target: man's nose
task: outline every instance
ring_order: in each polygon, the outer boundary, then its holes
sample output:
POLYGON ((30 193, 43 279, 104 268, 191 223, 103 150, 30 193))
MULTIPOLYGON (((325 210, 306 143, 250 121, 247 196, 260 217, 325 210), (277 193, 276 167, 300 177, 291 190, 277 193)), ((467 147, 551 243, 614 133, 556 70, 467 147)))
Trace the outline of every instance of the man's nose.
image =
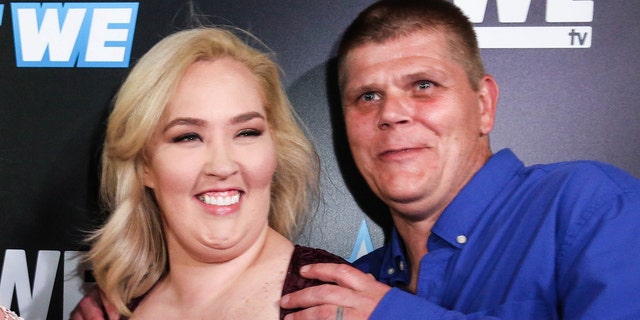
POLYGON ((409 124, 411 122, 412 106, 410 99, 398 96, 389 95, 384 98, 379 112, 378 123, 378 128, 381 130, 391 129, 399 125, 409 124))

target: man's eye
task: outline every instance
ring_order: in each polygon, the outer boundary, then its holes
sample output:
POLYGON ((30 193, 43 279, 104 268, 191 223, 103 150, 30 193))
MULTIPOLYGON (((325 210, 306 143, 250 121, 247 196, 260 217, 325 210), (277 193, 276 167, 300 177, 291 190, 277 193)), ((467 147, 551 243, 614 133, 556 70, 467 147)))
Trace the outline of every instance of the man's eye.
POLYGON ((187 142, 198 141, 202 141, 201 137, 198 134, 194 133, 189 133, 181 135, 180 135, 172 139, 172 141, 176 143, 181 142, 187 142))
POLYGON ((368 93, 364 93, 361 97, 361 100, 366 101, 373 101, 378 100, 380 99, 379 95, 373 92, 366 92, 368 93))
POLYGON ((416 85, 418 90, 425 90, 431 88, 433 85, 433 83, 427 80, 420 80, 422 81, 418 81, 416 85))

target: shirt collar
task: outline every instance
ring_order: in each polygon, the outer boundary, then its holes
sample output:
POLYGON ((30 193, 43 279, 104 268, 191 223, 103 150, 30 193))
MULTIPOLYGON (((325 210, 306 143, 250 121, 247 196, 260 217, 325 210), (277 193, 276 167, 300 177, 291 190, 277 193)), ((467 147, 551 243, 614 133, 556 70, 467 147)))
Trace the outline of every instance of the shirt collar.
MULTIPOLYGON (((503 149, 492 156, 455 198, 438 219, 431 232, 458 249, 462 248, 471 236, 471 230, 486 208, 500 192, 514 174, 523 168, 523 164, 510 149, 503 149)), ((394 226, 392 230, 391 238, 380 268, 378 279, 389 285, 408 284, 410 280, 410 273, 407 267, 404 244, 394 226)))
POLYGON ((395 227, 393 227, 389 243, 385 253, 382 258, 381 268, 379 269, 379 273, 377 279, 382 282, 395 287, 406 285, 410 282, 410 274, 407 266, 405 254, 405 247, 395 227))
POLYGON ((474 176, 447 207, 432 228, 432 232, 446 241, 451 245, 458 248, 462 248, 467 241, 472 237, 472 230, 485 210, 496 197, 515 174, 525 166, 523 164, 510 149, 503 149, 492 156, 487 162, 474 176))

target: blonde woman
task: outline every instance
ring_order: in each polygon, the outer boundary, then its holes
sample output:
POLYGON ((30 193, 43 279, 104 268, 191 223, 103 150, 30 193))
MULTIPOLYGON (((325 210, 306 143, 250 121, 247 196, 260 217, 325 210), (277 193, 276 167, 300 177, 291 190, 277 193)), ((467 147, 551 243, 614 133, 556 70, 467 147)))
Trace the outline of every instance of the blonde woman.
MULTIPOLYGON (((319 161, 314 149, 298 125, 280 82, 277 66, 264 54, 250 47, 229 31, 212 28, 201 28, 178 32, 162 40, 140 59, 118 92, 108 125, 102 160, 102 195, 111 214, 108 222, 91 237, 92 247, 88 255, 99 286, 120 315, 138 319, 276 319, 289 313, 278 306, 281 295, 321 282, 301 278, 297 271, 302 265, 317 262, 345 262, 340 258, 321 250, 296 246, 290 241, 300 229, 317 193, 319 161)), ((72 318, 83 319, 77 311, 72 318)))

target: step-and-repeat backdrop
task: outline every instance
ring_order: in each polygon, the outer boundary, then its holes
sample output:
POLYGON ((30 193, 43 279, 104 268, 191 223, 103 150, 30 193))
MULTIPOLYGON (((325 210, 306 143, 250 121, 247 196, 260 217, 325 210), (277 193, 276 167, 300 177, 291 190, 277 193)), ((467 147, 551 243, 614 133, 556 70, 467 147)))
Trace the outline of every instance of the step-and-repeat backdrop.
MULTIPOLYGON (((255 34, 274 51, 283 70, 285 87, 317 146, 323 162, 323 198, 313 220, 298 242, 328 250, 351 260, 383 244, 390 223, 385 207, 370 194, 349 158, 335 88, 332 57, 341 32, 371 0, 335 0, 313 1, 277 0, 181 0, 32 2, 0 0, 0 304, 10 306, 28 319, 66 319, 87 285, 92 285, 90 274, 81 263, 82 238, 102 221, 96 198, 99 152, 109 105, 117 88, 135 61, 163 36, 186 27, 194 14, 210 24, 236 25, 255 34)), ((578 159, 593 159, 610 162, 640 177, 640 1, 561 0, 457 0, 458 4, 475 23, 488 72, 494 74, 502 89, 492 142, 494 151, 508 146, 528 164, 578 159)))

